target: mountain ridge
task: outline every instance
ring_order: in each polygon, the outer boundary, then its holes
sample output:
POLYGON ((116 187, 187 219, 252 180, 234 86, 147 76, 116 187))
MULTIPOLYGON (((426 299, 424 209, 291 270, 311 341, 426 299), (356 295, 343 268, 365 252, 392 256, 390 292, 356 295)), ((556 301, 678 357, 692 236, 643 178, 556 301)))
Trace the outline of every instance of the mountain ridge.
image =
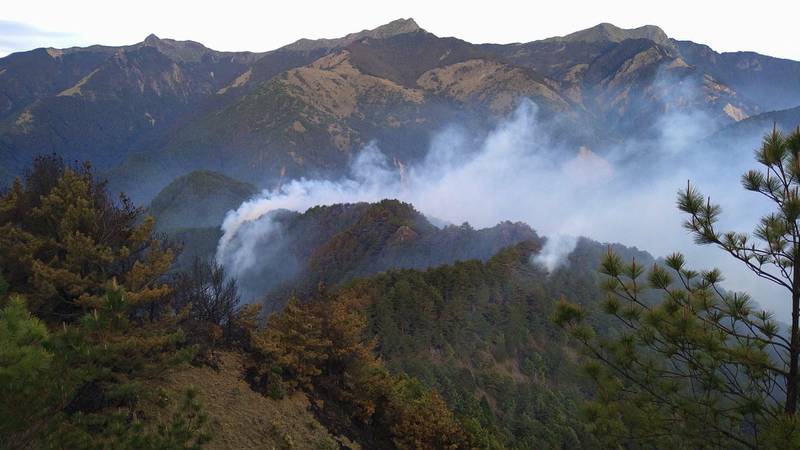
POLYGON ((131 46, 33 50, 0 58, 0 169, 6 182, 18 175, 36 153, 58 153, 68 160, 89 160, 111 176, 113 188, 129 192, 137 201, 146 202, 171 180, 194 170, 212 170, 262 187, 273 187, 286 178, 308 176, 339 177, 353 156, 366 142, 377 141, 389 158, 407 166, 423 156, 434 133, 452 123, 460 123, 479 134, 488 131, 526 97, 536 102, 544 121, 555 118, 559 134, 569 146, 595 148, 632 137, 646 137, 664 111, 698 110, 709 116, 717 129, 757 114, 800 105, 800 89, 791 89, 800 79, 800 63, 751 54, 719 54, 701 44, 669 39, 660 27, 648 26, 626 30, 606 23, 562 37, 517 44, 474 44, 455 38, 442 38, 424 30, 412 19, 400 19, 375 28, 332 39, 299 41, 269 52, 218 52, 193 41, 179 41, 151 35, 131 46), (144 185, 128 175, 133 171, 153 182, 144 185))
POLYGON ((301 50, 305 51, 323 48, 330 48, 343 47, 363 38, 383 39, 401 34, 417 32, 421 31, 425 32, 416 22, 412 17, 407 19, 397 19, 372 29, 366 29, 359 32, 348 34, 342 37, 336 38, 307 39, 303 38, 279 48, 285 50, 301 50))
POLYGON ((548 38, 541 40, 544 42, 573 42, 577 41, 592 42, 602 41, 619 42, 630 39, 647 39, 662 45, 668 43, 669 39, 667 35, 660 27, 653 25, 646 25, 634 28, 626 29, 618 27, 610 23, 600 23, 598 25, 562 36, 548 38))

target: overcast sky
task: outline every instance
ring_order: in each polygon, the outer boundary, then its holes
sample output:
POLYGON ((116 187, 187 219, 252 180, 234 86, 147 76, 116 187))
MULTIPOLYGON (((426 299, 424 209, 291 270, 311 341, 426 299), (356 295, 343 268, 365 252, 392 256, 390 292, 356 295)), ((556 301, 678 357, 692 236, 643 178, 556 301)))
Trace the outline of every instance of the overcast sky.
POLYGON ((301 38, 337 37, 367 28, 372 28, 397 18, 413 17, 421 27, 439 36, 455 36, 474 43, 492 42, 497 43, 524 42, 568 33, 604 22, 627 28, 650 24, 661 26, 671 37, 704 43, 719 51, 751 50, 769 55, 800 60, 800 35, 797 27, 800 5, 799 0, 762 0, 755 2, 704 0, 676 0, 653 2, 625 0, 611 1, 470 1, 403 0, 388 2, 349 0, 305 1, 227 1, 208 3, 200 1, 141 0, 121 2, 108 0, 48 1, 36 0, 8 1, 0 7, 0 55, 43 46, 59 47, 96 44, 117 45, 136 43, 151 33, 164 37, 196 40, 214 49, 262 51, 273 49, 301 38))

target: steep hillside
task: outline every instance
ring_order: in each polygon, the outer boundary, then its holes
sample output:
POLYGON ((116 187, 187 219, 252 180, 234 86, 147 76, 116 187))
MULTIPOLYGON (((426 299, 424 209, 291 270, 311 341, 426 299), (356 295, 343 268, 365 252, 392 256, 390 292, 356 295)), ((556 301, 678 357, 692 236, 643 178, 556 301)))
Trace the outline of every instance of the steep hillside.
POLYGON ((321 49, 328 49, 344 47, 354 42, 365 38, 380 39, 408 33, 416 32, 422 30, 412 18, 408 19, 398 19, 371 30, 363 30, 360 32, 352 33, 340 38, 328 39, 318 39, 314 40, 306 39, 301 39, 282 48, 283 50, 300 51, 309 51, 321 49))
MULTIPOLYGON (((595 268, 608 246, 583 239, 562 265, 548 272, 532 261, 543 243, 527 225, 506 223, 478 232, 466 225, 435 228, 411 206, 397 201, 316 207, 304 213, 277 211, 245 226, 244 244, 250 245, 258 279, 274 280, 294 261, 305 265, 262 305, 242 305, 235 281, 225 277, 237 268, 236 260, 224 268, 200 262, 187 270, 173 264, 174 247, 131 202, 116 202, 88 167, 73 172, 60 158, 40 158, 16 189, 0 194, 0 325, 6 357, 3 363, 8 395, 0 396, 0 431, 8 448, 380 448, 415 449, 596 448, 597 439, 577 407, 592 390, 578 372, 576 353, 550 318, 561 297, 566 295, 592 313, 598 309, 600 275, 595 268), (266 326, 259 318, 271 311, 266 326)), ((210 177, 213 181, 201 185, 233 184, 213 174, 196 174, 175 184, 179 187, 210 177)), ((644 267, 654 262, 646 253, 615 246, 625 259, 634 256, 644 267)), ((607 322, 591 316, 601 334, 608 331, 607 322)))
POLYGON ((346 438, 333 436, 314 416, 309 399, 302 392, 279 399, 273 399, 253 390, 245 378, 245 355, 236 352, 226 351, 218 354, 216 367, 205 366, 189 367, 169 373, 164 380, 153 384, 153 388, 164 391, 163 397, 172 398, 177 397, 189 386, 195 388, 209 418, 210 428, 213 438, 205 448, 212 449, 317 448, 323 449, 344 448, 359 448, 346 438))
MULTIPOLYGON (((561 94, 590 113, 596 123, 593 132, 602 136, 639 136, 651 131, 656 119, 668 112, 704 112, 720 127, 759 112, 765 108, 745 93, 741 94, 726 84, 720 72, 709 73, 702 68, 686 61, 679 49, 660 28, 651 26, 625 30, 606 23, 566 36, 527 43, 504 46, 486 46, 492 51, 520 65, 531 68, 558 81, 561 94)), ((779 89, 787 89, 792 83, 783 83, 779 89)))
POLYGON ((549 38, 542 42, 609 42, 618 43, 632 39, 644 39, 652 41, 657 44, 663 45, 668 44, 668 37, 662 29, 656 26, 648 25, 633 29, 623 29, 609 23, 601 23, 591 28, 575 32, 565 36, 549 38))
POLYGON ((214 52, 196 43, 164 40, 151 36, 140 44, 119 48, 99 48, 34 51, 39 53, 38 58, 29 60, 13 55, 0 61, 1 89, 15 92, 18 97, 8 108, 10 114, 0 125, 0 162, 13 170, 29 162, 23 157, 38 153, 59 153, 69 160, 91 159, 98 167, 111 167, 123 161, 127 152, 156 146, 171 128, 199 108, 203 99, 228 83, 253 59, 253 54, 231 54, 214 52), (61 78, 38 83, 26 89, 20 89, 20 84, 37 82, 24 80, 31 71, 48 71, 66 74, 61 78), (9 154, 17 154, 17 160, 8 159, 9 154))
POLYGON ((800 124, 800 106, 792 108, 765 113, 754 116, 721 130, 721 133, 737 130, 740 134, 746 131, 769 130, 772 126, 776 126, 785 132, 790 132, 800 124))
POLYGON ((542 77, 528 70, 481 58, 495 58, 470 44, 456 39, 442 39, 422 30, 377 39, 363 38, 343 48, 331 52, 308 65, 289 70, 266 82, 220 111, 213 111, 182 128, 164 149, 179 166, 175 171, 188 170, 197 166, 214 165, 224 172, 253 180, 279 180, 317 172, 328 176, 342 174, 355 152, 374 139, 389 157, 404 163, 417 160, 425 154, 433 134, 449 123, 473 124, 479 129, 488 127, 492 119, 509 113, 523 97, 530 97, 539 104, 544 115, 569 110, 569 105, 542 77), (228 157, 223 160, 218 157, 222 152, 228 157))
POLYGON ((712 143, 716 145, 720 143, 735 142, 743 148, 758 148, 761 142, 761 137, 764 130, 770 130, 773 126, 785 133, 793 131, 800 123, 800 106, 783 110, 769 112, 753 116, 741 121, 723 128, 709 138, 712 143))

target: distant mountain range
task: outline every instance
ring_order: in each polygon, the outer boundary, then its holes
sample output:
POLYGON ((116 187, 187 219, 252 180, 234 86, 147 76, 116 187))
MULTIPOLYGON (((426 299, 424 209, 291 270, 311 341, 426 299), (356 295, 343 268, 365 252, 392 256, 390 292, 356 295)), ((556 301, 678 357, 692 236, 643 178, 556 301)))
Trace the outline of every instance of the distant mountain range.
POLYGON ((526 97, 538 104, 542 120, 552 120, 566 143, 597 146, 651 133, 655 117, 667 111, 699 110, 709 114, 719 131, 755 116, 764 118, 800 106, 800 63, 747 52, 717 53, 705 45, 671 39, 658 26, 622 29, 606 23, 565 36, 518 44, 473 44, 454 38, 441 38, 420 28, 412 19, 404 19, 337 39, 302 40, 267 53, 213 51, 196 42, 162 39, 152 35, 140 43, 124 47, 42 48, 0 58, 0 182, 20 174, 35 154, 57 153, 69 160, 90 160, 109 176, 113 188, 129 192, 138 202, 148 201, 173 179, 195 170, 212 170, 261 187, 273 186, 286 178, 311 175, 332 176, 343 173, 354 153, 373 139, 396 164, 412 162, 425 154, 431 136, 447 124, 458 123, 478 133, 491 127, 526 97))

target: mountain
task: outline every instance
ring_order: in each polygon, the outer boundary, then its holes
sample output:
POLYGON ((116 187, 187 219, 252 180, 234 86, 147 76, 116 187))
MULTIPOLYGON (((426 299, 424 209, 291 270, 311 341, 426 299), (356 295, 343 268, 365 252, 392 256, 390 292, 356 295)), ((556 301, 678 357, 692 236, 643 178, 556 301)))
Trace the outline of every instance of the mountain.
POLYGON ((709 141, 714 145, 724 144, 734 142, 741 148, 746 148, 755 149, 759 147, 763 138, 763 134, 766 130, 770 130, 775 127, 784 133, 789 133, 796 129, 800 124, 800 106, 799 107, 767 112, 753 116, 739 122, 729 125, 719 130, 713 135, 709 137, 709 141))
MULTIPOLYGON (((368 316, 370 334, 379 342, 376 351, 392 372, 412 377, 441 393, 457 416, 473 420, 473 434, 481 437, 484 448, 601 448, 584 427, 577 404, 589 389, 576 374, 580 372, 569 345, 550 319, 556 299, 566 295, 585 305, 588 311, 597 311, 600 277, 595 269, 608 249, 605 245, 582 238, 565 264, 550 274, 531 264, 530 259, 539 249, 534 242, 528 241, 503 249, 485 262, 472 260, 424 270, 394 270, 344 286, 341 295, 363 299, 368 316)), ((613 250, 628 258, 634 256, 645 265, 654 263, 651 256, 616 244, 613 250)), ((598 323, 598 329, 607 329, 607 325, 598 323)))
MULTIPOLYGON (((582 418, 578 406, 592 389, 581 376, 574 349, 550 319, 555 299, 566 294, 592 312, 599 310, 600 278, 596 268, 608 250, 607 245, 581 238, 565 263, 550 274, 529 262, 541 246, 537 240, 526 240, 499 250, 483 261, 469 260, 423 269, 394 269, 329 287, 329 294, 302 294, 302 306, 324 301, 334 312, 344 310, 362 317, 363 339, 376 344, 370 352, 393 375, 412 382, 413 392, 423 388, 439 392, 449 408, 483 448, 600 448, 582 418)), ((362 372, 357 371, 325 376, 319 384, 296 392, 288 389, 294 373, 286 370, 276 379, 276 368, 266 375, 253 375, 260 356, 251 350, 220 350, 212 367, 198 364, 181 371, 171 372, 161 387, 174 398, 187 383, 195 386, 212 420, 213 447, 284 445, 287 441, 309 446, 336 440, 340 448, 408 448, 386 440, 379 420, 364 422, 350 411, 352 401, 358 405, 361 397, 334 397, 335 390, 353 386, 362 372), (263 418, 276 422, 268 427, 259 426, 263 418), (237 407, 231 412, 230 403, 236 401, 237 407)), ((326 218, 303 230, 311 240, 317 239, 321 222, 347 214, 359 204, 319 208, 326 218)), ((315 318, 302 313, 294 319, 304 331, 295 346, 287 348, 293 358, 308 355, 304 346, 315 318)), ((359 223, 361 229, 380 236, 389 227, 379 213, 359 223)), ((627 259, 634 257, 645 266, 654 263, 649 254, 614 244, 612 249, 627 259)), ((347 338, 320 331, 322 337, 338 343, 347 338)), ((273 319, 298 311, 296 306, 274 313, 273 319)), ((340 257, 350 254, 346 246, 336 246, 340 257)), ((318 368, 322 374, 336 365, 322 365, 318 368)), ((599 319, 597 329, 607 330, 608 324, 599 319)), ((292 293, 309 292, 301 288, 292 293)))
MULTIPOLYGON (((388 199, 378 203, 319 206, 302 213, 278 211, 271 214, 271 229, 252 250, 259 258, 250 276, 238 279, 247 289, 255 290, 254 281, 260 280, 262 290, 269 277, 282 277, 280 270, 294 264, 304 267, 264 300, 269 311, 296 295, 306 305, 321 301, 364 314, 366 340, 377 343, 373 351, 392 373, 420 381, 425 387, 438 391, 461 422, 471 423, 470 432, 489 448, 596 448, 597 444, 585 427, 576 406, 590 389, 580 376, 574 352, 551 318, 556 299, 567 296, 590 312, 599 312, 601 293, 598 266, 610 248, 623 258, 648 266, 656 263, 650 254, 616 244, 602 244, 582 237, 564 262, 550 273, 530 261, 545 244, 527 225, 506 223, 484 230, 475 230, 466 225, 435 228, 410 205, 388 199), (319 294, 321 280, 331 294, 319 294)), ((322 405, 314 412, 331 434, 341 434, 367 448, 389 448, 374 431, 378 424, 364 425, 347 414, 341 398, 332 398, 325 385, 307 391, 310 398, 322 405)), ((597 329, 605 334, 612 323, 600 315, 591 314, 597 329)), ((313 317, 291 317, 297 323, 312 324, 313 317)), ((298 313, 294 305, 273 317, 298 313)), ((262 218, 250 225, 266 226, 262 218)), ((304 355, 304 346, 291 350, 304 355)))
POLYGON ((416 32, 422 30, 412 18, 407 19, 398 19, 371 30, 363 30, 360 32, 352 33, 340 38, 330 39, 302 39, 281 48, 284 50, 295 51, 308 51, 322 49, 328 49, 344 47, 352 43, 365 38, 376 39, 382 39, 392 37, 397 35, 416 32))
MULTIPOLYGON (((336 205, 313 208, 305 213, 282 213, 272 220, 286 225, 263 241, 273 242, 280 235, 284 243, 276 261, 286 266, 288 253, 307 255, 307 275, 294 278, 282 294, 266 299, 270 302, 296 294, 304 302, 318 301, 318 281, 323 280, 333 294, 321 301, 337 304, 344 301, 345 309, 364 312, 367 338, 377 343, 374 352, 392 373, 408 376, 441 393, 456 416, 473 424, 470 431, 481 438, 485 448, 592 448, 597 445, 584 427, 576 406, 589 390, 580 377, 572 349, 550 319, 556 299, 567 296, 590 312, 599 312, 601 293, 598 268, 610 245, 581 238, 563 264, 549 273, 530 259, 539 252, 544 241, 523 224, 506 224, 476 232, 465 225, 436 230, 409 205, 394 201, 385 201, 373 204, 336 205)), ((312 390, 310 396, 324 400, 318 412, 321 422, 335 425, 331 428, 360 444, 371 433, 357 432, 360 423, 343 416, 341 403, 328 398, 325 389, 312 390)), ((272 253, 266 245, 254 249, 259 258, 256 278, 275 276, 272 253)), ((634 258, 645 267, 655 263, 650 254, 615 244, 609 247, 627 261, 634 258)), ((606 333, 611 323, 598 314, 594 320, 597 329, 606 333)))
POLYGON ((473 259, 486 260, 502 248, 528 240, 540 246, 543 242, 529 226, 521 223, 504 222, 490 228, 476 230, 467 224, 436 227, 410 205, 396 200, 384 200, 378 203, 340 204, 314 207, 302 213, 284 210, 273 211, 242 228, 244 234, 232 236, 222 262, 229 262, 225 258, 236 258, 235 253, 243 245, 259 256, 256 263, 236 274, 239 283, 250 296, 259 296, 268 292, 271 299, 280 298, 292 290, 302 292, 315 288, 321 282, 327 285, 335 285, 354 278, 370 275, 393 268, 409 268, 424 269, 456 261, 473 259), (248 231, 249 229, 261 230, 256 239, 248 231))
POLYGON ((13 54, 0 61, 0 90, 7 99, 1 109, 6 120, 0 126, 0 161, 7 167, 18 170, 27 160, 20 156, 36 153, 60 153, 67 159, 90 159, 99 167, 109 167, 121 163, 129 151, 156 146, 169 133, 173 126, 199 109, 202 101, 235 78, 254 57, 251 53, 214 52, 197 43, 162 40, 152 35, 140 44, 121 48, 91 47, 84 49, 39 49, 29 53, 13 54), (32 72, 54 74, 54 79, 30 78, 32 72))
POLYGON ((155 218, 157 228, 161 230, 173 230, 183 228, 219 227, 228 211, 235 209, 244 201, 257 193, 257 189, 252 185, 240 182, 221 174, 209 171, 196 171, 176 179, 160 191, 150 204, 147 212, 155 218))
POLYGON ((35 153, 59 153, 68 160, 89 159, 110 178, 113 189, 126 192, 139 202, 148 202, 173 179, 196 170, 211 170, 262 187, 274 187, 286 179, 304 176, 336 177, 344 173, 353 157, 365 144, 375 141, 396 165, 407 165, 426 155, 430 139, 441 129, 455 122, 479 136, 498 123, 526 97, 539 106, 540 121, 548 122, 567 146, 601 148, 606 144, 657 134, 658 118, 667 113, 702 111, 712 120, 715 130, 755 115, 800 104, 800 63, 751 53, 717 53, 701 44, 671 39, 655 25, 626 30, 607 23, 561 37, 516 44, 473 44, 459 39, 439 37, 420 28, 413 19, 401 19, 376 28, 333 39, 301 40, 267 53, 219 52, 192 41, 176 41, 151 35, 139 43, 123 47, 49 48, 16 53, 0 59, 0 175, 6 180, 22 171, 35 153))
MULTIPOLYGON (((199 263, 186 271, 172 265, 172 246, 139 222, 139 210, 127 202, 115 203, 89 169, 76 175, 59 158, 41 159, 23 183, 3 194, 0 277, 1 325, 10 357, 3 364, 10 385, 26 387, 0 399, 4 446, 11 448, 203 448, 556 448, 601 448, 602 437, 582 413, 585 400, 594 394, 593 384, 581 374, 579 353, 551 317, 565 295, 585 309, 599 334, 616 333, 611 314, 599 316, 602 280, 597 266, 610 249, 636 262, 629 271, 655 264, 652 257, 638 250, 581 239, 560 266, 547 270, 533 262, 546 242, 525 224, 508 222, 480 231, 466 225, 437 228, 410 205, 395 201, 317 206, 302 213, 278 210, 245 223, 231 242, 249 246, 224 268, 199 263), (240 304, 233 275, 250 256, 252 267, 238 282, 249 291, 279 282, 263 306, 286 305, 278 311, 240 304), (259 318, 270 312, 266 326, 259 318)), ((217 200, 246 195, 251 188, 214 173, 195 172, 172 183, 149 209, 178 209, 190 219, 199 211, 212 212, 217 200)))
POLYGON ((717 53, 707 46, 689 41, 672 41, 687 63, 712 76, 760 106, 761 111, 788 109, 800 105, 800 64, 796 61, 770 57, 751 52, 735 52, 717 53))
POLYGON ((633 29, 623 29, 609 23, 601 23, 591 28, 572 33, 568 35, 560 37, 554 37, 543 40, 543 42, 608 42, 619 43, 626 40, 635 39, 643 39, 652 41, 657 44, 662 45, 669 45, 669 39, 665 32, 660 28, 652 25, 648 25, 633 29))

